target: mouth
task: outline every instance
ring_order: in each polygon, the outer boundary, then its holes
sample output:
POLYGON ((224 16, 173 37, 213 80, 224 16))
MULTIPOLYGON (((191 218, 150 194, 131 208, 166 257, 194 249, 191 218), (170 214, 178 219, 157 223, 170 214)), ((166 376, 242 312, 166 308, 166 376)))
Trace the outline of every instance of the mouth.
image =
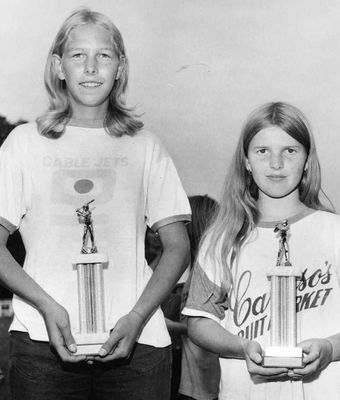
POLYGON ((284 175, 269 175, 266 177, 270 180, 275 181, 279 181, 284 179, 287 177, 284 175))
POLYGON ((85 88, 95 88, 99 87, 103 84, 102 82, 92 81, 86 81, 84 82, 80 82, 79 85, 85 88))

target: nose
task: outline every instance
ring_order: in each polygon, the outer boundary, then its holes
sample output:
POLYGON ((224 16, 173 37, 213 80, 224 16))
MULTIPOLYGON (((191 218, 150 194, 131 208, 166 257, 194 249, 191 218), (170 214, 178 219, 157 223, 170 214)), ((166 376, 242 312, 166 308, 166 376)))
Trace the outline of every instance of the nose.
POLYGON ((90 57, 86 60, 85 67, 85 72, 92 75, 96 73, 97 73, 97 62, 96 58, 92 57, 90 57))
POLYGON ((283 168, 283 159, 281 154, 272 154, 270 158, 270 167, 273 169, 279 169, 283 168))

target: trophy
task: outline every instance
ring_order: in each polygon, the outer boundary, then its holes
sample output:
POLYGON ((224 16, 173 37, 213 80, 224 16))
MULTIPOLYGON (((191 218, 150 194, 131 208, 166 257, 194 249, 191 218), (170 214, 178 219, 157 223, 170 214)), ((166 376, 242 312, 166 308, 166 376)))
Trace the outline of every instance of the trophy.
POLYGON ((303 366, 302 359, 302 348, 296 347, 297 341, 296 295, 296 280, 301 278, 301 272, 292 266, 289 259, 289 251, 287 241, 287 233, 289 228, 287 219, 276 225, 274 232, 278 232, 279 236, 279 248, 276 267, 270 269, 266 275, 270 278, 271 292, 270 308, 271 314, 270 339, 270 346, 265 348, 263 362, 263 367, 277 367, 298 368, 303 366))
POLYGON ((98 253, 94 238, 94 234, 92 216, 92 212, 89 205, 95 201, 93 199, 76 210, 79 222, 84 225, 83 241, 80 254, 73 258, 73 267, 77 272, 78 294, 79 318, 79 331, 73 335, 77 345, 77 354, 83 354, 92 355, 97 354, 102 345, 109 337, 109 333, 105 327, 104 296, 103 273, 103 268, 108 265, 108 256, 102 253, 98 253))

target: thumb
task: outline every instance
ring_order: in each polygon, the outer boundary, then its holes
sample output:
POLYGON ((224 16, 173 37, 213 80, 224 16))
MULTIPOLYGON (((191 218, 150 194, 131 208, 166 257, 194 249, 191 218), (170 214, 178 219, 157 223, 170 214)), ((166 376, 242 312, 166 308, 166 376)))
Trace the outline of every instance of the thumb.
POLYGON ((311 345, 312 347, 311 343, 304 343, 304 344, 302 343, 301 345, 303 353, 306 354, 310 354, 311 352, 312 348, 311 345))
POLYGON ((305 346, 303 348, 303 360, 305 364, 310 363, 314 361, 320 356, 320 352, 318 347, 313 344, 309 344, 311 345, 305 346))
POLYGON ((119 342, 121 338, 116 332, 115 330, 112 330, 108 339, 102 346, 98 353, 99 356, 101 357, 105 357, 107 354, 112 353, 113 353, 114 349, 117 347, 119 342))
POLYGON ((258 343, 254 342, 249 347, 249 358, 254 362, 257 364, 261 363, 262 361, 262 351, 261 347, 258 343))
POLYGON ((77 348, 75 340, 72 335, 69 325, 66 325, 68 326, 60 327, 60 331, 63 338, 66 346, 70 352, 75 353, 77 350, 77 348))
POLYGON ((306 344, 305 344, 301 346, 302 348, 303 358, 309 357, 312 352, 312 347, 310 343, 306 344))
POLYGON ((255 352, 251 352, 249 355, 250 359, 257 364, 260 364, 262 361, 262 357, 260 353, 255 352))

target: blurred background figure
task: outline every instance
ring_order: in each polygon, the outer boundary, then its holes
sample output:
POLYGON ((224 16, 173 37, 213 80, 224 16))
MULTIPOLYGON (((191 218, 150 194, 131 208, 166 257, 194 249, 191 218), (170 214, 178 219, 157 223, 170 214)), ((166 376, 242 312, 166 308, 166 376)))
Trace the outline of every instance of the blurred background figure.
MULTIPOLYGON (((187 333, 187 326, 186 321, 182 322, 180 320, 180 315, 182 299, 182 293, 183 287, 189 275, 190 266, 187 268, 165 301, 161 304, 161 308, 164 314, 167 327, 171 338, 172 362, 171 396, 171 400, 177 399, 178 389, 180 380, 181 368, 181 354, 182 340, 181 335, 187 333)), ((145 257, 150 268, 154 270, 157 266, 162 253, 162 246, 157 232, 154 232, 147 226, 145 241, 145 257)))
MULTIPOLYGON (((188 336, 182 335, 182 342, 181 372, 178 399, 183 400, 212 400, 217 399, 219 391, 220 371, 219 359, 217 355, 209 352, 196 345, 190 340, 188 336)), ((186 225, 191 247, 191 259, 190 274, 183 288, 182 295, 181 309, 183 308, 188 295, 194 262, 197 255, 200 241, 203 234, 213 219, 219 208, 217 201, 206 195, 189 196, 189 200, 192 211, 192 222, 186 225)), ((186 324, 186 317, 182 316, 181 322, 186 324)))
MULTIPOLYGON (((192 221, 186 225, 190 243, 191 263, 179 280, 166 300, 161 305, 172 341, 172 354, 173 358, 172 369, 171 400, 179 399, 186 400, 192 399, 203 400, 212 400, 218 397, 218 393, 220 376, 219 361, 217 356, 195 345, 187 336, 187 324, 186 317, 181 316, 181 310, 185 303, 189 289, 192 270, 202 234, 212 220, 218 208, 218 202, 207 195, 197 195, 188 197, 192 211, 192 221)), ((161 243, 157 233, 147 227, 145 242, 145 256, 148 264, 152 269, 156 268, 162 252, 161 243)))

